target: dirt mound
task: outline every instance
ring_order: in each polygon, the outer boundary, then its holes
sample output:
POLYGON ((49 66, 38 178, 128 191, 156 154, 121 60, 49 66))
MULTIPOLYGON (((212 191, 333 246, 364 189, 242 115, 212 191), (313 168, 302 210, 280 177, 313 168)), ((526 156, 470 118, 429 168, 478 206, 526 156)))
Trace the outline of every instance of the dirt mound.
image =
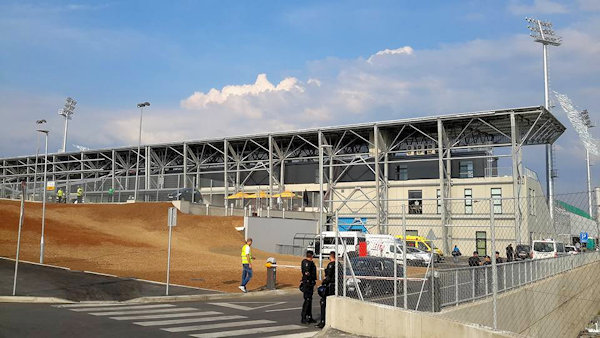
MULTIPOLYGON (((167 213, 170 203, 141 203, 108 205, 94 204, 68 205, 46 204, 45 263, 68 267, 75 270, 86 270, 159 281, 164 281, 166 277, 166 259, 168 238, 167 213)), ((171 279, 173 283, 227 291, 236 291, 241 275, 240 253, 244 235, 234 229, 243 225, 243 217, 194 216, 178 213, 178 225, 173 229, 172 248, 171 279)), ((21 245, 21 259, 38 262, 41 227, 41 203, 26 203, 21 245)), ((3 200, 0 204, 0 256, 15 258, 20 202, 3 200)), ((247 287, 254 289, 264 286, 266 281, 266 269, 264 265, 267 257, 275 256, 281 264, 299 265, 300 258, 280 255, 253 250, 256 260, 254 266, 254 278, 247 287)), ((277 278, 281 286, 297 286, 300 271, 279 269, 277 278)))

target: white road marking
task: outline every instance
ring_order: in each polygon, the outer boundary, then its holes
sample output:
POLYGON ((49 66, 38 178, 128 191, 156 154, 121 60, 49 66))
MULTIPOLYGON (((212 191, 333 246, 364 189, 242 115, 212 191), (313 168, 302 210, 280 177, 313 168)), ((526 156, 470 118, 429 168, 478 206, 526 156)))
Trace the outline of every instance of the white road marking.
POLYGON ((296 310, 300 310, 303 308, 301 307, 294 307, 296 308, 291 308, 277 309, 267 310, 264 312, 274 312, 285 311, 296 310))
POLYGON ((171 325, 189 323, 201 322, 220 321, 228 320, 243 319, 248 317, 236 315, 230 316, 205 317, 198 318, 178 319, 173 320, 151 321, 138 322, 134 322, 134 324, 142 326, 150 326, 171 325))
POLYGON ((172 332, 177 332, 196 331, 216 329, 223 328, 235 327, 255 325, 264 324, 269 324, 274 323, 274 321, 268 320, 255 320, 251 321, 241 321, 224 323, 214 324, 197 325, 193 326, 188 326, 169 328, 162 328, 161 330, 172 332))
POLYGON ((308 332, 305 332, 293 334, 281 335, 273 336, 269 336, 266 338, 305 338, 314 337, 319 331, 312 331, 308 332))
POLYGON ((233 303, 229 302, 222 302, 220 303, 208 303, 212 305, 213 305, 226 307, 244 311, 248 311, 255 310, 267 307, 283 304, 287 303, 285 302, 237 302, 233 303), (263 304, 265 305, 256 306, 252 307, 239 304, 263 304))
POLYGON ((132 304, 124 303, 77 303, 75 304, 56 305, 52 305, 53 307, 60 308, 69 308, 88 307, 100 307, 117 306, 121 306, 130 305, 132 304))
POLYGON ((214 332, 215 333, 197 334, 191 335, 192 337, 203 338, 210 338, 227 337, 244 335, 266 333, 271 332, 295 330, 305 328, 304 326, 294 325, 281 325, 283 326, 278 326, 257 328, 245 329, 228 331, 214 332))
POLYGON ((213 311, 208 311, 204 312, 200 312, 178 313, 167 314, 145 315, 131 316, 111 317, 109 318, 116 320, 134 320, 155 319, 168 318, 187 317, 191 317, 207 315, 221 315, 224 313, 213 311))
POLYGON ((132 310, 143 309, 160 308, 164 308, 175 307, 175 305, 167 304, 155 304, 153 305, 144 305, 128 306, 106 307, 83 308, 79 308, 71 309, 69 310, 79 312, 92 311, 98 311, 121 310, 132 310))
POLYGON ((195 308, 166 308, 168 309, 163 309, 141 310, 118 311, 106 312, 102 312, 88 313, 96 316, 105 316, 126 315, 141 314, 164 313, 180 312, 195 311, 199 310, 195 308))

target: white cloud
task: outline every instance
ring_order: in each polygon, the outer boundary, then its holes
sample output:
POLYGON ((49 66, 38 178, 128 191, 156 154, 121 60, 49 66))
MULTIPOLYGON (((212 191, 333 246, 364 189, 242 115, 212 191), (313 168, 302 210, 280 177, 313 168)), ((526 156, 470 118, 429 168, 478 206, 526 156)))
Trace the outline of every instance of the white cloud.
POLYGON ((514 0, 509 4, 508 8, 511 13, 517 15, 528 15, 551 14, 563 14, 569 12, 568 8, 561 4, 550 0, 533 0, 532 4, 530 1, 529 1, 514 0))
POLYGON ((287 92, 292 91, 302 92, 304 90, 299 84, 297 79, 293 77, 289 77, 284 79, 276 86, 271 83, 267 78, 266 74, 259 74, 254 84, 234 85, 229 85, 224 87, 220 90, 213 88, 206 93, 201 92, 197 92, 181 102, 182 107, 189 109, 194 109, 203 108, 211 104, 222 104, 232 97, 255 96, 265 93, 281 91, 287 92))
POLYGON ((596 0, 578 0, 579 8, 585 11, 600 11, 600 1, 596 0))
POLYGON ((372 63, 374 59, 380 56, 391 55, 412 55, 414 52, 413 48, 409 46, 405 46, 400 48, 394 49, 386 49, 378 52, 370 56, 367 60, 368 63, 372 63))

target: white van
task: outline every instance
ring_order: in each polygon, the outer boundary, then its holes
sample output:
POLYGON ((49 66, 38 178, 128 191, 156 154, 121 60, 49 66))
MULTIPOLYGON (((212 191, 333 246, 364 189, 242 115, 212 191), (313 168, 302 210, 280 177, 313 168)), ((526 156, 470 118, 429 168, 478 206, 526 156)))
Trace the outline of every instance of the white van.
POLYGON ((566 255, 565 246, 564 244, 551 239, 547 239, 545 240, 534 240, 532 244, 532 253, 533 259, 537 259, 552 258, 566 255))
MULTIPOLYGON (((402 247, 403 243, 392 235, 367 234, 366 238, 368 255, 376 257, 395 258, 401 265, 403 260, 402 256, 403 254, 402 247)), ((408 265, 424 265, 428 264, 423 257, 416 252, 409 250, 406 256, 408 265)), ((416 248, 409 248, 417 250, 416 248)))
MULTIPOLYGON (((338 255, 342 255, 345 251, 349 253, 352 252, 358 252, 358 247, 360 242, 365 242, 365 234, 357 231, 342 231, 338 233, 338 255)), ((311 250, 315 252, 315 256, 318 257, 320 253, 323 258, 327 258, 331 252, 335 252, 336 235, 336 231, 325 231, 321 233, 323 238, 322 251, 321 253, 319 244, 321 239, 321 235, 316 235, 314 243, 307 248, 311 250)))

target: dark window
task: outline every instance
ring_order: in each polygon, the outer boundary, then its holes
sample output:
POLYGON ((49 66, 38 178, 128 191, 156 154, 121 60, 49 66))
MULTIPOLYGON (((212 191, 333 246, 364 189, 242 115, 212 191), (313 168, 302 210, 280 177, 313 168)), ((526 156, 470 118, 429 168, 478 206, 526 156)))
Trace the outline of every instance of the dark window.
POLYGON ((462 178, 473 178, 473 172, 474 174, 473 167, 473 161, 460 161, 459 164, 459 177, 462 178))
POLYGON ((410 190, 408 191, 409 207, 409 214, 422 214, 422 191, 420 190, 410 190))
POLYGON ((406 235, 409 236, 418 236, 418 230, 406 230, 406 235))
POLYGON ((396 179, 399 180, 408 180, 408 169, 406 165, 399 165, 397 166, 396 167, 396 179))

